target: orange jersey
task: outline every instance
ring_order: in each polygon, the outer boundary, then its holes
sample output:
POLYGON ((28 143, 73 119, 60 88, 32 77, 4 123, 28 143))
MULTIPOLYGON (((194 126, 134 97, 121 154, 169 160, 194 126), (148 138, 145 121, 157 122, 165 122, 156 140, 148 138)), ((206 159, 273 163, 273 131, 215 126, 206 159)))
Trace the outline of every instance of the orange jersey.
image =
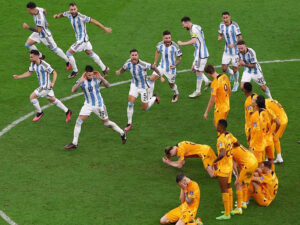
POLYGON ((280 123, 285 124, 288 122, 288 118, 286 113, 285 111, 279 102, 273 99, 266 99, 265 102, 267 109, 271 110, 274 114, 275 113, 280 122, 280 123))
POLYGON ((226 112, 229 111, 230 107, 230 102, 229 100, 231 91, 231 87, 230 82, 226 74, 220 74, 212 81, 211 86, 211 95, 212 95, 216 96, 215 101, 215 109, 216 109, 222 112, 226 112))
POLYGON ((273 143, 273 137, 272 128, 273 120, 277 119, 276 118, 276 116, 272 111, 267 109, 262 109, 264 110, 260 110, 259 115, 260 113, 260 118, 262 126, 265 139, 267 147, 273 143))
POLYGON ((264 194, 265 192, 265 197, 270 200, 273 200, 275 197, 278 191, 278 179, 274 171, 273 171, 269 174, 262 174, 260 178, 261 180, 261 181, 260 185, 263 190, 264 194))
POLYGON ((261 123, 260 116, 258 111, 256 111, 252 113, 250 119, 250 142, 249 147, 254 148, 255 151, 264 151, 265 145, 265 140, 263 132, 263 128, 261 123))
POLYGON ((224 173, 231 173, 232 169, 233 169, 232 154, 231 149, 232 151, 232 144, 237 141, 235 137, 230 133, 227 132, 220 135, 217 140, 217 144, 218 156, 220 153, 221 149, 224 149, 225 151, 225 155, 222 159, 217 162, 217 166, 223 174, 224 173))
POLYGON ((185 196, 187 196, 194 199, 192 203, 191 204, 187 204, 187 202, 185 202, 182 204, 184 208, 191 210, 189 211, 197 212, 200 200, 200 190, 199 186, 196 182, 191 180, 187 187, 187 189, 183 192, 185 192, 185 196))
POLYGON ((248 96, 245 101, 244 105, 245 117, 245 129, 249 129, 250 127, 250 119, 252 112, 253 114, 253 109, 251 105, 252 99, 257 96, 257 94, 253 94, 249 96, 248 96))
POLYGON ((241 145, 238 147, 232 148, 232 150, 233 160, 237 162, 240 167, 248 167, 248 168, 257 163, 257 160, 254 154, 243 146, 241 145))
POLYGON ((211 149, 211 147, 207 145, 203 145, 194 143, 189 141, 184 141, 177 144, 177 156, 179 157, 178 161, 181 161, 185 159, 183 158, 191 158, 195 157, 204 159, 211 149))

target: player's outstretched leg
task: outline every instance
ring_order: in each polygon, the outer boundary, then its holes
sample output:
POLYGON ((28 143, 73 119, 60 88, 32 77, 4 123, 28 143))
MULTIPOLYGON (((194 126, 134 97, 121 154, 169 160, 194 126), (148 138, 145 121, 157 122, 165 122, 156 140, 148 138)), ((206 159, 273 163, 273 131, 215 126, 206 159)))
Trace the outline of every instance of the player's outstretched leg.
POLYGON ((53 103, 59 108, 65 112, 66 116, 66 122, 69 122, 71 118, 72 112, 72 111, 65 106, 59 99, 54 98, 50 98, 49 100, 52 104, 53 103))
POLYGON ((106 69, 106 67, 100 58, 95 52, 89 52, 91 51, 87 52, 86 52, 89 56, 90 57, 93 59, 96 64, 100 67, 102 71, 105 71, 106 69))
POLYGON ((172 98, 172 102, 174 103, 178 101, 179 92, 176 84, 174 83, 169 83, 170 88, 173 90, 174 94, 172 98))
POLYGON ((61 48, 57 47, 53 49, 50 49, 55 53, 66 62, 66 70, 68 71, 72 68, 70 62, 69 64, 69 60, 65 53, 63 52, 61 48))
POLYGON ((33 92, 30 96, 30 100, 31 102, 35 108, 37 113, 35 117, 34 117, 32 121, 35 122, 39 120, 39 119, 45 114, 43 113, 38 100, 38 96, 33 92))
POLYGON ((88 119, 88 116, 79 116, 76 121, 76 123, 74 129, 74 134, 73 141, 69 144, 63 147, 66 149, 70 149, 79 147, 78 146, 78 141, 79 135, 81 131, 81 126, 83 122, 87 117, 88 119))
POLYGON ((66 53, 67 56, 69 60, 69 62, 71 65, 73 70, 71 74, 67 77, 70 79, 73 78, 78 75, 78 71, 74 56, 73 55, 75 52, 73 50, 69 49, 66 53))
POLYGON ((196 83, 196 89, 193 93, 189 95, 190 98, 194 98, 201 95, 201 88, 203 80, 203 78, 202 73, 197 71, 196 74, 197 75, 196 78, 197 76, 196 83))
POLYGON ((107 127, 112 129, 117 132, 121 135, 122 143, 123 144, 125 144, 127 140, 127 138, 126 131, 121 129, 117 124, 112 121, 111 121, 108 119, 104 120, 103 121, 104 125, 107 127))
POLYGON ((142 109, 145 111, 149 110, 152 106, 154 103, 155 101, 158 105, 160 103, 160 99, 157 94, 153 94, 153 95, 148 102, 149 103, 142 103, 142 109))
POLYGON ((204 73, 202 73, 203 79, 205 83, 205 87, 204 90, 206 91, 210 86, 211 82, 204 73))
POLYGON ((127 132, 128 131, 132 128, 132 119, 134 111, 134 103, 130 102, 128 102, 127 112, 128 122, 124 130, 127 132))

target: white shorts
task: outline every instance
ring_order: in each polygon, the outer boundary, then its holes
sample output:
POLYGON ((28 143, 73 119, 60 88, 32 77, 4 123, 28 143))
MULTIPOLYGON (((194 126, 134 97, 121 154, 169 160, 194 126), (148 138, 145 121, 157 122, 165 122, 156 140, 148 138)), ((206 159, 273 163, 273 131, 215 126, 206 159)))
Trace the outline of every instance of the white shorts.
POLYGON ((29 39, 33 40, 38 43, 42 42, 45 46, 51 50, 55 50, 57 47, 57 45, 52 36, 46 37, 44 38, 40 37, 38 33, 37 32, 33 32, 29 37, 29 39))
POLYGON ((201 72, 203 72, 208 59, 209 58, 194 58, 193 64, 194 70, 201 72))
POLYGON ((224 52, 223 54, 222 61, 222 65, 229 65, 231 61, 233 67, 238 67, 239 60, 239 56, 237 55, 231 55, 228 53, 224 52))
POLYGON ((76 41, 70 48, 75 52, 79 52, 89 50, 87 51, 91 51, 92 50, 92 46, 90 42, 88 40, 87 42, 81 41, 76 41))
POLYGON ((90 116, 90 115, 92 112, 96 114, 101 120, 105 120, 108 119, 108 114, 106 108, 106 107, 103 103, 102 107, 94 106, 92 106, 88 104, 84 104, 79 114, 81 116, 90 116))
POLYGON ((149 98, 151 89, 150 88, 144 89, 146 88, 141 88, 135 87, 137 86, 133 83, 131 83, 130 88, 129 95, 134 96, 132 97, 138 98, 139 94, 141 95, 141 102, 144 103, 148 103, 149 98))
MULTIPOLYGON (((174 84, 176 79, 176 69, 172 69, 175 70, 174 74, 172 74, 172 72, 171 68, 169 72, 165 71, 167 70, 163 68, 161 68, 160 64, 157 68, 159 70, 160 74, 165 76, 168 80, 168 82, 174 84)), ((155 75, 159 75, 154 71, 153 74, 155 75)))
POLYGON ((246 82, 251 82, 251 80, 252 80, 258 84, 260 86, 266 85, 266 82, 264 78, 263 74, 258 71, 257 70, 257 74, 248 73, 248 72, 246 69, 243 73, 242 77, 241 82, 245 83, 246 82))
POLYGON ((40 87, 36 89, 35 88, 34 93, 39 97, 46 97, 47 99, 55 97, 53 89, 48 89, 41 87, 40 87))

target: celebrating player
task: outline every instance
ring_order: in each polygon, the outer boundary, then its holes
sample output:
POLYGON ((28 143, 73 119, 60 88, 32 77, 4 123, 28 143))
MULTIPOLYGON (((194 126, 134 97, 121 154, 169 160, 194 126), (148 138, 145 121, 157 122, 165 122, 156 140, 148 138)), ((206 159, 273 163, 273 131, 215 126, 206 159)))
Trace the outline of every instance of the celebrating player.
MULTIPOLYGON (((176 75, 176 69, 181 60, 182 55, 181 51, 176 43, 172 41, 171 37, 171 33, 167 30, 163 32, 163 41, 159 42, 156 47, 155 57, 154 61, 154 65, 156 65, 160 55, 161 55, 161 59, 158 67, 156 68, 160 71, 161 75, 165 75, 167 77, 170 88, 173 90, 174 94, 172 98, 172 102, 177 102, 179 94, 177 86, 175 83, 176 75)), ((157 79, 158 75, 154 72, 150 79, 150 83, 157 79)), ((154 87, 154 82, 153 85, 154 87)), ((152 89, 154 88, 153 86, 152 89)))
POLYGON ((145 111, 151 108, 151 107, 155 101, 158 105, 161 102, 157 94, 150 96, 150 86, 146 78, 147 74, 146 70, 153 69, 157 73, 160 78, 161 74, 154 64, 152 65, 139 59, 139 55, 137 49, 131 49, 130 52, 130 58, 125 63, 122 68, 116 71, 116 75, 119 75, 127 70, 129 70, 132 75, 132 80, 129 93, 128 100, 128 105, 127 112, 128 122, 126 128, 125 126, 125 131, 129 131, 132 126, 132 119, 134 108, 134 104, 139 95, 141 95, 142 109, 145 111))
POLYGON ((223 22, 220 23, 218 41, 222 41, 224 35, 225 41, 225 47, 222 59, 222 68, 223 72, 227 72, 231 75, 230 77, 230 81, 234 81, 234 85, 232 91, 235 92, 237 91, 239 84, 238 79, 239 81, 239 73, 238 68, 239 58, 238 54, 237 41, 242 39, 240 28, 236 22, 232 21, 229 12, 223 12, 222 14, 222 18, 223 22), (232 65, 232 70, 228 67, 231 61, 232 65))
POLYGON ((205 68, 205 72, 209 74, 213 79, 213 81, 211 85, 211 96, 204 114, 204 119, 207 120, 207 116, 213 105, 215 102, 214 119, 214 125, 217 126, 218 121, 221 119, 226 119, 229 111, 230 109, 230 102, 231 86, 228 77, 224 74, 218 74, 215 69, 212 65, 207 65, 205 68))
POLYGON ((268 98, 272 98, 269 88, 266 86, 266 82, 263 75, 261 67, 257 60, 255 51, 251 48, 248 48, 243 40, 239 40, 237 43, 239 53, 238 54, 240 59, 239 64, 239 66, 244 66, 244 70, 241 81, 241 86, 242 90, 244 87, 244 83, 253 80, 258 84, 267 96, 268 98))
POLYGON ((65 106, 59 99, 55 98, 53 88, 55 84, 57 77, 57 73, 48 63, 44 61, 39 58, 40 53, 36 50, 31 50, 30 55, 30 59, 31 63, 28 71, 20 75, 13 75, 13 79, 20 79, 28 77, 32 74, 33 70, 36 72, 40 87, 35 90, 30 96, 30 100, 37 112, 37 113, 33 120, 35 122, 39 120, 44 114, 40 106, 38 99, 40 97, 46 97, 50 102, 54 104, 61 109, 66 113, 66 122, 70 122, 72 111, 65 106), (54 75, 52 83, 50 79, 50 74, 54 75))
POLYGON ((194 181, 187 177, 182 173, 181 173, 176 176, 176 181, 181 190, 180 193, 180 200, 182 204, 178 207, 170 211, 161 218, 160 221, 161 224, 167 224, 176 223, 176 225, 186 225, 184 224, 193 225, 202 225, 202 222, 200 218, 194 219, 196 217, 199 204, 200 200, 200 189, 198 184, 194 181))
POLYGON ((202 159, 204 168, 208 171, 209 174, 210 175, 212 175, 209 171, 211 168, 215 159, 216 159, 216 156, 213 150, 210 146, 206 145, 197 144, 189 141, 183 141, 174 146, 167 146, 165 149, 165 157, 162 159, 165 164, 178 168, 182 168, 185 163, 185 158, 200 158, 202 159), (177 161, 170 161, 171 157, 173 157, 175 156, 179 157, 177 161))
POLYGON ((107 33, 111 33, 112 29, 104 26, 101 23, 94 19, 80 13, 78 11, 77 5, 74 3, 69 3, 69 10, 63 13, 55 14, 54 17, 55 18, 67 17, 69 20, 75 32, 76 42, 70 47, 66 53, 69 59, 73 69, 73 72, 67 77, 72 78, 78 75, 78 71, 74 56, 73 55, 77 52, 85 51, 86 54, 94 60, 96 64, 100 67, 104 74, 104 76, 109 72, 109 68, 105 66, 98 55, 93 51, 91 43, 90 43, 86 28, 86 23, 92 23, 104 30, 107 33))
MULTIPOLYGON (((42 8, 35 6, 37 5, 33 2, 29 2, 27 5, 27 9, 29 13, 29 14, 33 15, 34 21, 36 27, 31 27, 27 24, 23 22, 23 28, 31 31, 34 32, 30 35, 25 44, 26 47, 31 50, 38 50, 36 46, 35 47, 35 43, 39 43, 41 42, 52 51, 58 55, 60 57, 65 60, 67 66, 67 70, 71 70, 71 65, 69 64, 69 60, 62 50, 57 45, 54 40, 50 30, 48 28, 48 23, 46 19, 46 10, 42 8)), ((45 55, 44 57, 41 52, 40 54, 40 58, 44 59, 45 55)))
POLYGON ((190 18, 188 17, 183 17, 181 20, 183 27, 184 28, 190 31, 191 36, 191 40, 190 40, 186 42, 178 41, 178 45, 183 45, 181 46, 190 45, 194 44, 193 45, 195 46, 194 59, 192 67, 192 71, 196 71, 197 80, 196 83, 196 89, 193 93, 189 95, 190 98, 194 98, 201 95, 201 89, 202 81, 204 80, 206 86, 206 90, 211 82, 208 78, 207 78, 203 72, 209 56, 208 50, 205 41, 204 34, 202 29, 199 25, 193 24, 192 23, 190 18))
POLYGON ((102 77, 98 71, 94 71, 91 66, 86 66, 85 71, 82 76, 82 77, 77 80, 76 84, 72 87, 72 92, 76 92, 80 86, 85 96, 85 101, 83 106, 76 121, 74 132, 74 136, 73 140, 70 144, 65 146, 65 149, 78 148, 78 140, 81 129, 82 123, 89 117, 92 112, 96 114, 102 121, 105 126, 112 129, 121 135, 122 143, 125 144, 127 139, 126 132, 121 129, 117 124, 110 120, 109 120, 105 105, 99 89, 99 84, 101 84, 105 87, 110 87, 109 83, 102 77))

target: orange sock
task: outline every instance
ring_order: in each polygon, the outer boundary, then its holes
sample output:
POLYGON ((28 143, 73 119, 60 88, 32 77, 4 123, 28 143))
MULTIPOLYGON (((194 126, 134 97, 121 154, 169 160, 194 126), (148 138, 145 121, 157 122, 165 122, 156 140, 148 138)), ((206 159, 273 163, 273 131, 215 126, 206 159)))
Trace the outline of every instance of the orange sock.
POLYGON ((281 146, 279 138, 278 140, 274 140, 274 143, 277 154, 281 154, 281 146))
POLYGON ((243 202, 247 202, 249 200, 248 197, 249 199, 248 194, 248 189, 247 185, 243 185, 242 187, 243 197, 243 202))
POLYGON ((230 211, 229 200, 229 193, 222 193, 222 199, 224 206, 225 211, 225 215, 228 216, 230 215, 230 211))
POLYGON ((236 191, 237 199, 237 208, 241 208, 242 207, 243 195, 243 191, 239 190, 236 191))
POLYGON ((271 170, 274 171, 275 171, 275 166, 274 162, 271 166, 271 170))
POLYGON ((231 212, 233 209, 233 192, 232 188, 228 188, 229 200, 229 208, 231 212))

